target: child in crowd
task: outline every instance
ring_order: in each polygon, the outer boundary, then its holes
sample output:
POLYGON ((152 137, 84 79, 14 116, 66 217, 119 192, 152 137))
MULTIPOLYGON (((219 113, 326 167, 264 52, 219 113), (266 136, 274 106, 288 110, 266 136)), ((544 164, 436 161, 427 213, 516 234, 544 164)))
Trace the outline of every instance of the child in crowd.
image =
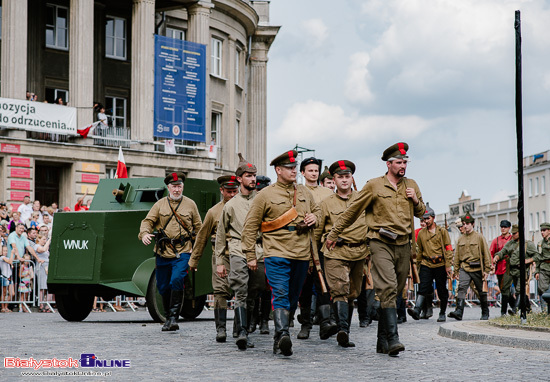
POLYGON ((47 306, 45 307, 42 302, 46 300, 47 296, 46 292, 47 290, 47 279, 49 260, 49 249, 51 241, 48 236, 43 234, 39 234, 36 241, 37 242, 36 249, 37 256, 42 260, 44 260, 44 262, 38 265, 37 278, 38 283, 37 285, 40 292, 40 305, 39 312, 51 312, 47 306))
POLYGON ((26 225, 27 225, 27 228, 36 228, 38 231, 40 224, 39 222, 40 212, 33 212, 29 221, 26 225))
MULTIPOLYGON (((1 290, 0 299, 2 301, 10 301, 12 296, 9 292, 9 287, 11 282, 13 256, 11 257, 8 256, 8 249, 7 245, 2 246, 2 250, 0 258, 0 286, 1 290)), ((8 307, 8 303, 1 303, 1 313, 11 313, 11 311, 8 307)))
MULTIPOLYGON (((24 256, 24 261, 21 263, 19 276, 20 276, 19 292, 21 301, 30 301, 29 298, 30 294, 32 291, 32 282, 34 278, 34 273, 31 264, 30 260, 31 260, 30 256, 27 252, 24 256)), ((26 312, 25 310, 30 313, 29 309, 24 304, 20 304, 20 311, 26 312)))

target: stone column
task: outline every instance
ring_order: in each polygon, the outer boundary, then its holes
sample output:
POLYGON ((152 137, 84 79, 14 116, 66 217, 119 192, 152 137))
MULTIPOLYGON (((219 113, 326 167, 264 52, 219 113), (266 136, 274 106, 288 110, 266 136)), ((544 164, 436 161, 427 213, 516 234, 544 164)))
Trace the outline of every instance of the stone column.
POLYGON ((136 148, 148 150, 153 150, 153 138, 154 120, 153 116, 154 106, 154 39, 155 17, 155 0, 133 0, 132 16, 131 75, 131 139, 140 141, 136 148))
POLYGON ((77 128, 83 127, 93 122, 94 118, 92 109, 93 105, 94 74, 93 70, 94 54, 94 0, 71 0, 70 7, 70 15, 69 26, 70 30, 69 41, 69 100, 70 106, 77 108, 77 128))
POLYGON ((2 34, 1 45, 2 53, 1 63, 2 67, 1 74, 1 96, 6 98, 25 99, 27 83, 27 20, 28 18, 27 1, 15 0, 2 0, 2 34))

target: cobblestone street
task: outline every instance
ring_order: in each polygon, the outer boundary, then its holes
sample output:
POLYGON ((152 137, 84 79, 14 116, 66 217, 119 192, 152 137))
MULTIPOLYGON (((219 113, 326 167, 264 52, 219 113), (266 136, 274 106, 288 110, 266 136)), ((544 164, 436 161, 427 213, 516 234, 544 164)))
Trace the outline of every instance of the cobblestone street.
MULTIPOLYGON (((110 372, 111 377, 98 377, 93 380, 227 380, 231 381, 256 380, 335 380, 340 377, 349 380, 431 380, 454 381, 549 380, 548 352, 478 344, 444 338, 438 335, 439 326, 435 320, 438 310, 434 311, 435 317, 429 320, 409 321, 399 326, 401 341, 406 345, 406 351, 396 358, 375 354, 376 322, 368 328, 359 328, 356 312, 352 325, 351 340, 356 343, 356 348, 344 349, 338 347, 335 338, 323 341, 318 338, 318 326, 314 327, 310 340, 297 340, 298 324, 292 331, 294 355, 290 357, 272 355, 272 335, 260 335, 257 331, 251 335, 255 348, 239 352, 231 337, 226 344, 215 343, 213 312, 204 311, 197 321, 180 323, 180 331, 173 333, 162 333, 159 325, 152 322, 143 307, 139 312, 105 313, 92 313, 84 322, 74 323, 65 321, 57 314, 1 314, 3 345, 0 350, 3 363, 6 357, 44 359, 79 359, 82 353, 95 354, 99 360, 130 360, 131 368, 94 368, 93 371, 110 372)), ((7 368, 3 366, 0 370, 0 380, 32 380, 32 377, 22 377, 21 372, 33 371, 29 369, 7 368)), ((465 310, 465 320, 478 320, 480 313, 479 307, 465 310)), ((497 309, 491 309, 492 317, 498 314, 497 309)), ((84 370, 80 369, 58 369, 59 371, 84 370)), ((270 320, 270 328, 273 333, 273 324, 270 320)))

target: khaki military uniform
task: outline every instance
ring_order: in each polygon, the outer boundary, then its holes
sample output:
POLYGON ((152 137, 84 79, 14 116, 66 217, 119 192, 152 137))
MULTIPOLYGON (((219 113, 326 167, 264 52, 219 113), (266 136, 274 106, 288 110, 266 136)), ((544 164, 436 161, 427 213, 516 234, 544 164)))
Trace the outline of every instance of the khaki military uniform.
POLYGON ((491 258, 488 246, 483 236, 477 232, 473 231, 474 232, 462 234, 457 242, 454 259, 454 274, 459 277, 459 284, 457 292, 457 298, 464 299, 471 281, 473 281, 476 289, 479 291, 483 291, 483 273, 489 273, 491 270, 491 258))
POLYGON ((345 229, 353 224, 362 214, 366 212, 366 222, 369 229, 367 233, 373 264, 372 273, 375 290, 380 299, 382 309, 396 307, 396 297, 404 288, 409 270, 411 251, 410 245, 411 225, 411 202, 405 191, 407 187, 414 188, 419 202, 413 209, 414 215, 420 218, 424 214, 425 208, 419 188, 415 181, 405 177, 400 180, 396 190, 391 184, 386 175, 369 180, 357 196, 355 201, 342 215, 338 220, 327 237, 328 240, 337 241, 345 229), (397 238, 393 240, 378 233, 383 228, 397 234, 397 238))
POLYGON ((331 190, 327 188, 320 186, 312 186, 306 185, 306 186, 311 193, 315 202, 315 203, 320 204, 322 200, 334 194, 335 193, 331 190))
MULTIPOLYGON (((360 295, 364 265, 368 252, 366 243, 367 227, 364 212, 355 222, 341 233, 335 248, 330 251, 324 249, 325 256, 325 272, 328 284, 333 301, 340 301, 351 302, 360 295)), ((336 222, 344 212, 357 198, 358 192, 352 191, 348 198, 343 198, 334 192, 320 203, 321 217, 315 230, 315 241, 320 242, 322 238, 326 237, 336 222)))
POLYGON ((538 291, 540 296, 547 291, 550 286, 550 239, 543 239, 538 246, 538 252, 535 258, 536 267, 535 274, 539 274, 538 285, 538 291))
MULTIPOLYGON (((247 260, 242 250, 241 241, 242 237, 241 235, 246 216, 255 197, 258 192, 254 191, 248 195, 239 194, 226 203, 223 209, 218 225, 216 236, 215 256, 217 265, 224 265, 229 260, 230 266, 228 279, 230 286, 235 293, 235 307, 245 307, 251 303, 265 288, 265 279, 263 263, 258 263, 259 267, 257 271, 251 271, 248 269, 247 260)), ((256 259, 263 253, 256 253, 256 259)), ((258 238, 257 232, 254 238, 258 238)), ((255 249, 259 246, 255 245, 255 249)))
MULTIPOLYGON (((227 302, 231 297, 231 291, 227 277, 219 277, 216 272, 216 257, 214 253, 216 234, 219 219, 226 202, 222 200, 210 209, 208 210, 201 228, 197 235, 193 251, 189 263, 189 267, 197 268, 208 240, 211 240, 213 252, 211 257, 212 273, 212 283, 214 295, 214 308, 223 309, 227 309, 227 302)), ((223 265, 229 270, 229 262, 227 256, 223 265)))
MULTIPOLYGON (((501 292, 503 296, 510 296, 510 289, 513 283, 519 295, 520 281, 520 264, 519 245, 519 241, 511 240, 503 247, 503 249, 495 254, 499 259, 500 262, 502 259, 506 260, 506 271, 503 278, 503 288, 501 292)), ((533 242, 527 240, 525 243, 525 258, 535 258, 538 254, 536 246, 533 242)), ((529 267, 529 265, 526 265, 526 281, 529 267)))

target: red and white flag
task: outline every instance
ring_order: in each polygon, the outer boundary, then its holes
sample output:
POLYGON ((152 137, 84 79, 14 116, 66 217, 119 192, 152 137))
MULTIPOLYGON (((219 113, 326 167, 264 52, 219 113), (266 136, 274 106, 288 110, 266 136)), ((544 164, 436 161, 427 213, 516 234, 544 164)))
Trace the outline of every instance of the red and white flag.
POLYGON ((121 147, 119 147, 118 161, 117 166, 116 174, 116 178, 128 178, 127 169, 123 155, 121 147))
POLYGON ((93 131, 101 121, 97 121, 83 128, 81 128, 77 129, 77 133, 83 137, 83 138, 87 138, 88 135, 92 133, 93 133, 93 131))

